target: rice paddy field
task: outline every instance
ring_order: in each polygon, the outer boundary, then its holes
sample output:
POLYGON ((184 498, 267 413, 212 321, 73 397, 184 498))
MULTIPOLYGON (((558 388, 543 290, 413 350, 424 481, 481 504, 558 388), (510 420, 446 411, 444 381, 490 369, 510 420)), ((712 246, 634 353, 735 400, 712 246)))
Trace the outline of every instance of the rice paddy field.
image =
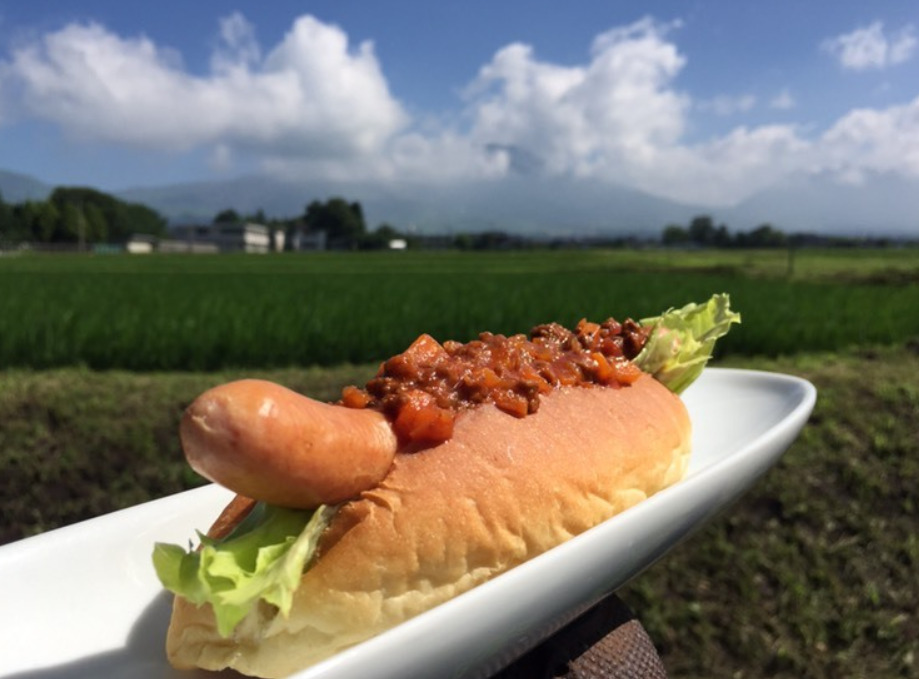
POLYGON ((919 677, 919 537, 919 248, 877 250, 721 251, 605 250, 480 253, 434 252, 325 253, 267 256, 0 256, 0 544, 203 484, 184 462, 177 437, 178 419, 191 398, 212 385, 247 375, 272 379, 321 399, 335 399, 343 386, 369 379, 380 359, 401 350, 422 331, 444 339, 470 340, 481 330, 518 333, 540 322, 647 315, 727 291, 744 320, 719 347, 716 365, 791 373, 813 381, 820 393, 814 414, 795 444, 750 492, 620 592, 655 641, 671 678, 919 677))
POLYGON ((723 291, 729 293, 746 321, 721 347, 722 355, 781 355, 802 351, 831 350, 869 342, 889 343, 919 334, 919 255, 912 249, 862 252, 800 251, 791 260, 786 252, 550 251, 478 254, 447 252, 324 253, 269 256, 25 256, 0 258, 0 366, 42 368, 81 365, 95 369, 164 370, 212 370, 228 367, 275 367, 369 362, 398 352, 424 331, 439 339, 469 340, 483 329, 505 333, 521 332, 550 319, 572 324, 582 317, 602 320, 609 316, 639 318, 723 291))

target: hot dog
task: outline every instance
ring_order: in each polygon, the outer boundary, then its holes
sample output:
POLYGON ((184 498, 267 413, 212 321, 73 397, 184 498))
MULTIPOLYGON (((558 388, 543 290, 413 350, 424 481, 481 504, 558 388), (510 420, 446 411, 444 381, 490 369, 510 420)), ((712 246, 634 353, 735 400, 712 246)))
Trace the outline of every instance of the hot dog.
POLYGON ((177 593, 167 639, 167 654, 176 667, 231 668, 260 677, 283 676, 314 663, 478 585, 622 511, 683 477, 689 459, 690 421, 681 400, 664 382, 684 388, 710 357, 714 340, 740 319, 729 308, 726 296, 717 296, 705 305, 694 305, 636 324, 640 346, 607 350, 618 356, 603 362, 593 349, 620 336, 586 324, 586 339, 567 340, 587 347, 573 363, 592 374, 589 382, 571 378, 572 364, 511 338, 543 362, 529 365, 502 338, 480 337, 490 358, 505 348, 498 364, 477 358, 461 370, 462 387, 444 356, 481 355, 463 345, 433 343, 424 337, 404 354, 389 360, 364 390, 345 389, 341 403, 322 407, 273 386, 248 382, 213 393, 191 407, 182 433, 191 461, 240 494, 203 540, 198 553, 158 544, 153 557, 163 583, 177 593), (346 427, 353 417, 374 432, 390 426, 383 445, 348 442, 350 434, 333 432, 321 445, 303 446, 303 432, 326 431, 326 424, 297 424, 298 417, 323 418, 327 408, 335 409, 336 426, 346 427), (326 489, 346 487, 349 447, 359 446, 358 459, 368 455, 378 463, 340 499, 326 489), (333 466, 334 472, 299 473, 305 449, 333 466), (264 434, 272 408, 289 408, 276 431, 264 434), (239 412, 217 397, 242 391, 246 405, 239 412), (270 457, 270 483, 249 481, 270 457), (495 364, 506 367, 512 378, 495 373, 495 364), (200 413, 207 412, 221 425, 208 424, 200 413), (421 356, 420 370, 407 369, 421 356), (227 593, 228 579, 238 584, 227 593))

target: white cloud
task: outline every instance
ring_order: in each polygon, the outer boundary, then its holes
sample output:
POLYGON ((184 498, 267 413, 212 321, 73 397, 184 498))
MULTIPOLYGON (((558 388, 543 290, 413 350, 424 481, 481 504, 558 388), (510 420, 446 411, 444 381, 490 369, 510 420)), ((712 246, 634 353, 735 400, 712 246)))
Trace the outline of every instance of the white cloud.
POLYGON ((860 183, 868 173, 895 173, 919 179, 919 96, 911 102, 884 110, 864 109, 852 111, 842 118, 823 134, 820 141, 820 155, 817 160, 823 169, 831 171, 845 181, 860 183))
POLYGON ((690 202, 701 201, 716 205, 728 205, 774 184, 783 178, 802 170, 811 146, 792 125, 765 125, 752 128, 740 127, 719 138, 697 146, 681 148, 674 153, 673 176, 668 178, 673 196, 690 202))
POLYGON ((779 110, 790 110, 796 107, 796 101, 789 91, 786 89, 783 90, 770 100, 769 105, 771 108, 779 110))
MULTIPOLYGON (((0 69, 0 123, 9 118, 14 100, 22 114, 54 124, 75 138, 144 148, 203 151, 213 168, 228 169, 248 158, 279 174, 358 181, 403 180, 421 184, 497 178, 520 172, 569 177, 624 186, 683 201, 726 206, 800 173, 830 174, 843 181, 856 181, 870 173, 892 173, 919 178, 919 100, 898 107, 852 111, 820 134, 790 124, 737 127, 699 144, 686 140, 693 113, 702 109, 726 115, 750 110, 758 101, 750 94, 695 101, 676 84, 688 62, 671 37, 675 27, 646 19, 599 34, 581 64, 561 65, 538 58, 535 48, 515 42, 498 50, 464 89, 462 124, 437 124, 428 120, 410 120, 390 91, 371 42, 352 47, 343 29, 301 16, 277 45, 261 47, 251 24, 239 13, 222 20, 207 74, 191 74, 178 55, 144 37, 123 38, 96 24, 74 24, 17 47, 0 69)), ((911 55, 911 32, 885 35, 880 24, 863 35, 840 36, 832 49, 850 64, 892 64, 911 55)), ((788 110, 796 103, 787 89, 768 102, 772 109, 788 110)))
MULTIPOLYGON (((749 94, 695 102, 676 88, 676 79, 688 61, 669 38, 669 27, 645 20, 604 34, 597 39, 586 65, 564 67, 538 60, 530 47, 514 44, 502 50, 481 70, 470 91, 469 110, 474 123, 469 138, 481 146, 490 143, 543 159, 543 172, 578 176, 625 185, 676 200, 727 206, 794 176, 813 173, 830 174, 843 181, 860 172, 890 172, 919 177, 919 104, 885 110, 868 110, 842 118, 824 134, 809 132, 795 124, 766 124, 753 127, 738 127, 703 143, 689 143, 685 135, 692 109, 728 115, 752 109, 757 99, 749 94)), ((887 39, 886 64, 908 56, 908 32, 887 39)), ((786 89, 769 102, 773 109, 788 110, 797 104, 786 89)))
POLYGON ((627 169, 631 163, 652 164, 658 149, 678 141, 684 130, 688 98, 669 87, 671 82, 685 64, 685 58, 663 37, 670 28, 646 19, 629 26, 608 31, 595 39, 588 64, 568 68, 537 60, 531 47, 515 43, 501 50, 481 70, 469 90, 468 107, 473 121, 470 138, 480 146, 496 145, 524 149, 540 159, 547 172, 593 174, 614 162, 627 169))
POLYGON ((174 53, 161 48, 145 37, 121 38, 97 24, 73 24, 16 49, 4 70, 5 90, 15 87, 20 94, 23 113, 55 124, 79 139, 104 141, 147 148, 183 150, 214 144, 275 154, 294 153, 342 157, 376 151, 407 119, 399 103, 391 96, 370 42, 351 48, 344 31, 307 16, 299 18, 278 46, 263 58, 252 28, 238 13, 221 22, 220 43, 212 58, 212 72, 201 77, 186 72, 174 53))
POLYGON ((212 70, 216 73, 227 73, 237 69, 246 70, 257 66, 261 59, 261 49, 256 38, 254 28, 241 13, 237 12, 221 19, 219 23, 219 43, 212 56, 211 63, 212 70))
POLYGON ((216 144, 211 151, 208 160, 208 165, 213 171, 221 173, 230 171, 233 167, 233 152, 226 144, 216 144))
POLYGON ((902 63, 910 59, 915 51, 917 43, 913 26, 909 25, 893 33, 886 33, 882 22, 876 21, 867 26, 858 28, 849 33, 825 40, 822 44, 823 49, 836 57, 842 67, 846 69, 860 71, 884 68, 902 63))
POLYGON ((542 158, 545 172, 626 185, 676 200, 727 205, 773 183, 784 174, 802 168, 809 146, 792 126, 765 126, 751 129, 739 128, 704 144, 688 145, 684 138, 692 108, 724 115, 751 110, 757 99, 749 94, 696 102, 675 88, 675 80, 687 62, 667 36, 669 27, 645 20, 604 34, 596 40, 587 65, 565 68, 537 60, 531 48, 515 44, 500 51, 480 72, 470 91, 469 109, 474 121, 470 137, 480 145, 491 143, 542 158))
POLYGON ((720 116, 729 116, 748 111, 752 109, 756 104, 756 97, 750 94, 745 94, 733 96, 725 95, 720 95, 708 100, 703 100, 697 103, 697 109, 710 112, 720 116))

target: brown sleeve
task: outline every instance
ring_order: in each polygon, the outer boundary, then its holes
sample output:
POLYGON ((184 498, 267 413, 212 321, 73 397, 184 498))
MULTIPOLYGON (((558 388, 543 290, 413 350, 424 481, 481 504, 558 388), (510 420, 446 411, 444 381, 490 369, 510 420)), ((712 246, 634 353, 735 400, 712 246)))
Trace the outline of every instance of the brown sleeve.
POLYGON ((649 636, 632 612, 619 598, 613 595, 591 609, 491 678, 493 679, 666 679, 667 675, 662 662, 649 636))

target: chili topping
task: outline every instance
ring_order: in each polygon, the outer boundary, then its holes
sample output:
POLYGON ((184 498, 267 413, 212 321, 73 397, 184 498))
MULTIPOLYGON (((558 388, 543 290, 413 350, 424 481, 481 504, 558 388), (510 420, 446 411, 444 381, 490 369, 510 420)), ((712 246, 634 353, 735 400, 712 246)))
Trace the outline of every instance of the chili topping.
POLYGON ((510 415, 523 417, 538 410, 540 395, 559 387, 599 385, 617 387, 634 382, 643 373, 632 361, 645 344, 651 330, 630 319, 622 323, 610 319, 600 324, 581 320, 573 331, 555 323, 540 325, 532 329, 529 336, 483 333, 475 340, 464 344, 455 341, 439 342, 425 334, 417 338, 406 351, 387 360, 363 390, 351 385, 344 389, 340 403, 346 407, 379 409, 390 419, 403 447, 421 447, 436 444, 451 438, 456 414, 475 405, 489 402, 510 415))

